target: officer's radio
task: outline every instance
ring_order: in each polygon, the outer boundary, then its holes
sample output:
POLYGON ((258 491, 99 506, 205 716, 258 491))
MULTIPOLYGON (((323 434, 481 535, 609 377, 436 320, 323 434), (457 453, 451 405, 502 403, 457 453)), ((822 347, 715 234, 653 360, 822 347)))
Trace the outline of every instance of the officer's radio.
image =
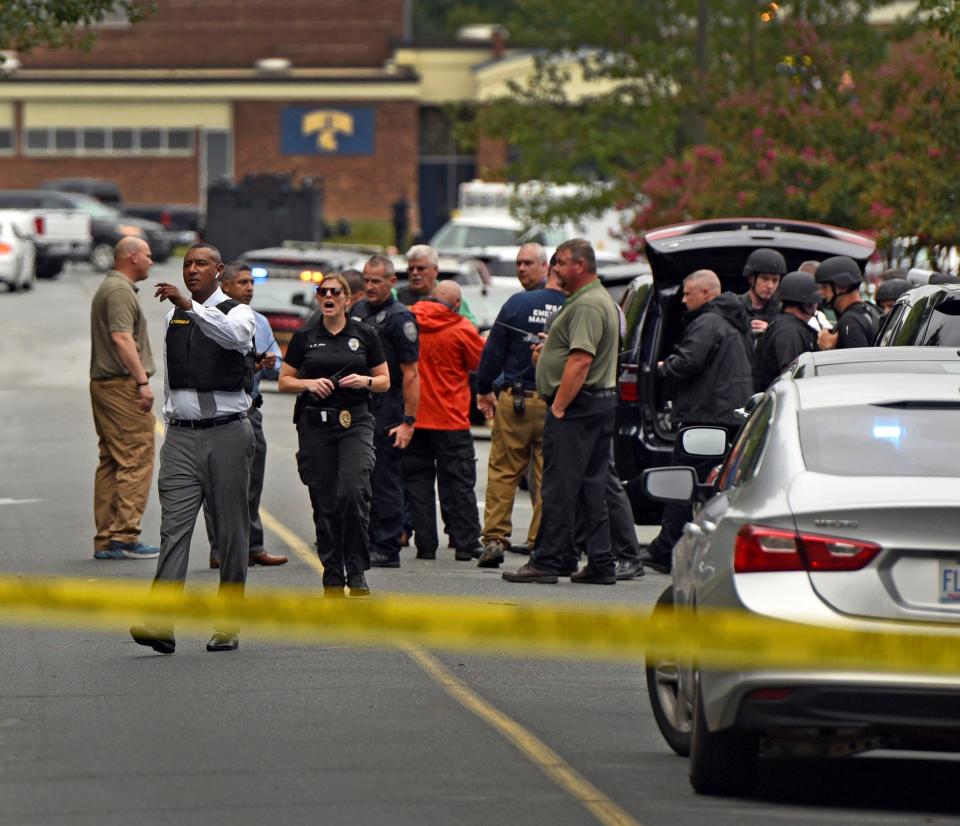
POLYGON ((522 415, 525 413, 525 392, 522 377, 518 376, 514 380, 511 386, 513 402, 513 409, 515 414, 522 415))

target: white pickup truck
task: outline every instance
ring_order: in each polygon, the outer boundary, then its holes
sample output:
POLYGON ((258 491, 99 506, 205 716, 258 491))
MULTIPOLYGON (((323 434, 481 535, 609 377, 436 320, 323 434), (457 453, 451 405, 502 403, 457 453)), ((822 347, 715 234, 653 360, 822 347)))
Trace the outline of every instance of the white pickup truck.
POLYGON ((0 209, 17 209, 30 213, 33 217, 36 252, 36 273, 38 278, 51 278, 60 273, 66 261, 82 261, 88 258, 91 245, 91 234, 90 217, 86 214, 71 208, 70 204, 60 193, 35 190, 11 190, 0 190, 0 209))

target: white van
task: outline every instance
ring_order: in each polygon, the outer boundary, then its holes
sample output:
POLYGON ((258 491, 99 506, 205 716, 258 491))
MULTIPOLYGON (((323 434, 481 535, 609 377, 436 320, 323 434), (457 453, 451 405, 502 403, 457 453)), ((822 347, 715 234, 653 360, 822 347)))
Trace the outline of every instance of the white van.
POLYGON ((435 233, 429 244, 442 254, 483 259, 495 274, 508 269, 514 260, 520 245, 531 242, 539 243, 551 253, 556 246, 568 238, 583 237, 592 242, 600 264, 622 263, 625 244, 611 235, 619 229, 617 212, 610 210, 599 218, 583 218, 577 221, 565 221, 552 226, 525 227, 509 210, 519 201, 540 198, 573 198, 583 189, 575 185, 544 185, 534 182, 518 185, 478 181, 460 184, 458 213, 435 233))

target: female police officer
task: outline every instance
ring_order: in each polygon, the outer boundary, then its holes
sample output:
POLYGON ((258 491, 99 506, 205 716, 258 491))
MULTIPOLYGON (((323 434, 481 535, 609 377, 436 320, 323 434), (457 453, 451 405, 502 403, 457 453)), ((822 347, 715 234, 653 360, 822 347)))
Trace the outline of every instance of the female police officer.
POLYGON ((389 390, 389 374, 382 347, 375 329, 345 316, 350 294, 346 281, 337 275, 330 275, 317 287, 322 311, 319 320, 294 333, 284 359, 278 385, 280 392, 300 393, 294 410, 299 446, 297 457, 299 474, 310 493, 316 527, 318 555, 324 566, 323 583, 326 595, 342 596, 345 583, 353 597, 370 594, 363 572, 369 567, 368 526, 374 456, 373 441, 374 417, 368 410, 369 393, 389 390))

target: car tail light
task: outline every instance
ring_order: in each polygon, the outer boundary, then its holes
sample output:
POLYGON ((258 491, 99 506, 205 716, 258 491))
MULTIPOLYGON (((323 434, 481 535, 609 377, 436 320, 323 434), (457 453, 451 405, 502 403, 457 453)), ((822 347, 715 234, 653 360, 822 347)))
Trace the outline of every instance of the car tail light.
POLYGON ((165 229, 169 229, 171 225, 172 221, 171 214, 166 210, 162 210, 160 217, 160 222, 165 229))
POLYGON ((638 365, 628 364, 623 364, 618 382, 621 400, 627 402, 635 402, 639 401, 639 374, 638 365))
POLYGON ((808 534, 750 525, 745 525, 737 535, 734 553, 734 569, 736 573, 792 571, 847 571, 861 569, 871 561, 881 549, 879 545, 862 541, 808 534))
POLYGON ((6 255, 12 252, 12 246, 5 242, 0 242, 0 254, 6 255))
POLYGON ((790 697, 793 692, 793 688, 781 687, 769 687, 752 690, 748 696, 750 700, 773 702, 782 701, 790 697))
POLYGON ((299 330, 303 323, 303 319, 298 316, 273 314, 265 314, 268 322, 274 331, 291 332, 299 330))
POLYGON ((44 216, 36 215, 38 216, 34 216, 34 226, 36 235, 43 235, 45 232, 45 220, 44 216))

